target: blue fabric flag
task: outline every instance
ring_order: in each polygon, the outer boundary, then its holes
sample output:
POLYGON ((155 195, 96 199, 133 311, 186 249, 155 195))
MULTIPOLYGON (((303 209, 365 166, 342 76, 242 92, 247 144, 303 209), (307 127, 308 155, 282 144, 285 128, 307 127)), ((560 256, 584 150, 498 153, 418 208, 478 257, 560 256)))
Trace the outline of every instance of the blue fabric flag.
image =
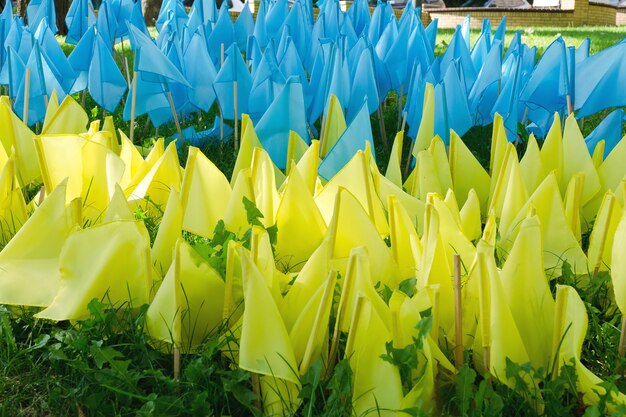
POLYGON ((226 53, 226 58, 224 64, 217 74, 214 81, 213 86, 224 119, 234 120, 235 116, 234 87, 234 81, 237 81, 237 113, 236 117, 239 119, 243 113, 248 113, 248 100, 252 84, 252 79, 250 74, 247 69, 237 45, 233 43, 226 53))
POLYGON ((150 36, 142 11, 140 2, 139 1, 134 4, 131 14, 130 20, 125 23, 126 29, 126 33, 129 34, 129 25, 131 24, 141 31, 145 36, 149 38, 150 36))
POLYGON ((496 40, 500 41, 502 45, 505 45, 506 25, 507 18, 505 14, 501 20, 497 28, 493 38, 493 41, 497 41, 496 40))
POLYGON ((418 130, 422 115, 425 90, 425 82, 423 78, 421 69, 419 64, 416 64, 413 69, 406 102, 403 111, 406 115, 407 123, 409 127, 407 134, 410 138, 415 138, 418 130))
POLYGON ((606 158, 617 144, 622 137, 623 122, 624 116, 624 110, 620 108, 615 110, 605 117, 598 125, 585 139, 586 144, 589 150, 590 154, 592 154, 597 144, 601 140, 605 140, 605 145, 603 158, 606 158))
POLYGON ((10 45, 7 49, 7 55, 6 64, 4 65, 0 74, 0 84, 9 86, 9 97, 14 100, 17 95, 18 91, 23 82, 23 79, 26 67, 24 62, 13 48, 10 45))
POLYGON ((367 102, 364 101, 360 110, 357 115, 327 154, 320 164, 318 172, 321 177, 328 181, 347 164, 358 150, 365 150, 367 142, 369 142, 373 155, 375 155, 373 139, 367 102))
POLYGON ((231 44, 235 43, 235 30, 228 9, 226 0, 221 6, 218 19, 210 35, 208 35, 207 42, 208 50, 213 60, 214 65, 220 65, 221 55, 221 48, 224 44, 224 51, 230 48, 231 44))
POLYGON ((56 14, 55 5, 53 0, 31 0, 28 4, 26 12, 30 28, 37 29, 39 25, 42 21, 46 21, 54 34, 58 33, 58 29, 56 23, 56 14))
POLYGON ((471 59, 470 52, 462 35, 460 27, 458 25, 449 45, 442 57, 440 67, 443 72, 453 61, 458 60, 461 66, 466 90, 469 94, 477 78, 477 72, 471 59))
POLYGON ((39 26, 35 34, 35 38, 40 46, 41 52, 55 77, 58 82, 61 86, 62 90, 57 92, 61 101, 64 98, 66 93, 70 92, 76 78, 76 74, 69 63, 66 56, 52 32, 45 21, 42 21, 39 26))
POLYGON ((265 50, 263 57, 257 71, 253 74, 252 83, 248 100, 248 113, 253 120, 260 118, 266 111, 276 96, 283 88, 287 81, 278 66, 272 43, 270 43, 265 50))
POLYGON ((234 27, 235 32, 235 36, 238 46, 240 50, 246 50, 248 39, 248 37, 252 35, 254 31, 254 25, 255 25, 253 17, 249 7, 245 6, 242 10, 236 20, 234 27))
POLYGON ((503 118, 508 140, 512 143, 517 137, 519 117, 519 83, 521 64, 521 59, 513 54, 507 62, 507 67, 510 67, 511 74, 503 82, 503 88, 494 105, 491 112, 492 119, 496 112, 503 118))
MULTIPOLYGON (((53 81, 54 77, 49 73, 49 69, 42 58, 39 45, 35 43, 25 68, 30 71, 30 85, 29 94, 28 117, 27 124, 31 125, 42 120, 45 116, 46 111, 45 100, 45 96, 49 97, 51 92, 55 89, 60 92, 61 87, 54 83, 48 84, 48 81, 53 81)), ((17 115, 22 119, 24 115, 23 110, 25 99, 25 82, 21 82, 17 91, 14 108, 17 115)))
POLYGON ((457 71, 457 65, 450 65, 447 70, 444 76, 442 86, 443 86, 442 93, 445 100, 445 107, 447 114, 447 124, 448 130, 444 131, 444 136, 440 135, 447 145, 449 141, 449 129, 452 129, 460 136, 464 135, 472 126, 472 119, 469 108, 467 99, 457 71))
POLYGON ((434 51, 436 47, 436 38, 438 26, 438 19, 433 19, 429 25, 425 28, 425 34, 430 44, 431 49, 434 51))
POLYGON ((69 63, 76 75, 76 79, 70 91, 70 95, 85 90, 88 86, 88 74, 92 58, 95 41, 95 27, 93 24, 87 31, 76 46, 72 51, 68 59, 69 63))
POLYGON ((178 31, 182 31, 183 26, 188 23, 188 16, 184 6, 182 0, 167 0, 162 2, 161 8, 156 23, 155 21, 155 26, 160 33, 162 27, 166 21, 174 16, 176 23, 178 31))
POLYGON ((261 143, 272 159, 277 168, 284 169, 286 165, 287 151, 289 139, 289 132, 294 131, 309 144, 306 117, 304 110, 304 100, 301 83, 296 78, 290 78, 282 90, 272 103, 256 126, 256 132, 261 143))
POLYGON ((356 33, 360 37, 363 33, 367 33, 370 23, 371 17, 369 11, 369 6, 367 0, 354 0, 350 8, 347 13, 348 16, 351 20, 356 33))
POLYGON ((204 38, 202 29, 200 27, 192 37, 183 55, 185 72, 185 75, 191 86, 188 93, 190 102, 195 106, 201 110, 208 111, 215 100, 215 93, 213 87, 213 82, 216 76, 217 72, 209 55, 204 38))
POLYGON ((362 109, 365 100, 368 108, 375 112, 378 107, 380 101, 376 85, 375 74, 371 57, 370 51, 366 49, 362 53, 359 59, 355 74, 352 78, 353 82, 350 97, 347 108, 346 120, 349 124, 362 109))
POLYGON ((65 20, 68 30, 65 42, 71 44, 76 45, 91 25, 95 23, 96 19, 91 2, 91 0, 73 0, 66 16, 65 20))
POLYGON ((113 58, 110 45, 98 34, 97 34, 91 63, 88 76, 88 86, 90 94, 96 103, 111 113, 114 112, 127 89, 127 81, 118 68, 113 58))
POLYGON ((499 94, 499 82, 501 78, 502 65, 501 61, 502 51, 500 43, 496 42, 487 56, 484 64, 480 71, 468 97, 468 101, 471 114, 475 115, 474 125, 485 125, 492 122, 491 110, 499 94))

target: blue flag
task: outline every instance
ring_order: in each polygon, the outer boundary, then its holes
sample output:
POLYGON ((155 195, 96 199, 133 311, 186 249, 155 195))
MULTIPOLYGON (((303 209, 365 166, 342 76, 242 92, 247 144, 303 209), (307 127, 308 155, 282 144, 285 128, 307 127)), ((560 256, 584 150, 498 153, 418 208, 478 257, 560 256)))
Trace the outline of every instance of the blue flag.
POLYGON ((606 158, 621 139, 622 135, 624 114, 624 110, 620 108, 615 110, 605 117, 598 125, 585 139, 585 141, 590 153, 592 154, 597 144, 601 140, 605 140, 605 145, 603 158, 606 158))
POLYGON ((72 51, 68 59, 69 63, 76 75, 76 79, 70 91, 70 95, 84 90, 88 87, 88 76, 90 65, 92 60, 96 34, 94 24, 87 31, 76 46, 72 51))
POLYGON ((28 4, 26 12, 30 28, 37 29, 39 25, 42 21, 46 21, 53 33, 56 34, 58 30, 56 23, 56 14, 54 0, 31 0, 28 4))
POLYGON ((204 38, 203 32, 200 27, 192 37, 183 55, 185 72, 185 75, 191 86, 188 93, 190 102, 198 108, 204 111, 208 111, 215 100, 215 93, 213 87, 213 83, 217 72, 209 55, 204 38))
POLYGON ((76 45, 91 25, 95 23, 96 19, 91 2, 91 0, 73 0, 66 16, 65 20, 68 30, 66 37, 66 43, 72 44, 76 45))
POLYGON ((234 120, 236 116, 239 119, 243 113, 248 113, 248 101, 252 84, 252 79, 247 69, 237 45, 233 43, 226 53, 226 58, 224 64, 217 74, 213 86, 224 119, 234 120), (237 114, 235 117, 234 81, 237 81, 237 114))
POLYGON ((113 58, 110 45, 98 34, 97 34, 91 63, 88 76, 88 86, 90 94, 96 103, 111 113, 114 112, 127 89, 127 81, 118 68, 113 58))

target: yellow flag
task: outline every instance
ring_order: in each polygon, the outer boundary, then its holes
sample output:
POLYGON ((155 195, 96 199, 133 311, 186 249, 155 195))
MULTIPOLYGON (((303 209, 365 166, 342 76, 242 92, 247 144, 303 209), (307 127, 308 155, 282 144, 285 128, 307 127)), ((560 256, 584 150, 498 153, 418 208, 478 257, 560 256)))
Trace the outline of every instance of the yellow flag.
POLYGON ((402 188, 397 186, 391 181, 378 172, 372 172, 377 193, 381 201, 384 205, 384 209, 388 212, 390 211, 390 207, 388 205, 389 197, 393 196, 406 211, 412 223, 417 229, 418 233, 422 233, 423 227, 422 221, 424 214, 424 202, 419 200, 411 195, 405 192, 402 188))
POLYGON ((275 166, 271 160, 268 153, 261 148, 256 148, 253 152, 251 171, 251 178, 253 190, 255 198, 254 202, 263 215, 261 221, 265 227, 269 227, 275 224, 275 218, 280 199, 276 186, 275 175, 275 166))
POLYGON ((581 227, 581 203, 582 199, 585 175, 581 171, 571 177, 571 179, 566 191, 564 201, 564 205, 566 220, 570 227, 574 235, 579 242, 581 241, 581 229, 586 232, 588 228, 585 222, 581 227))
POLYGON ((530 194, 536 189, 546 176, 546 174, 541 157, 541 153, 534 135, 531 133, 530 137, 529 137, 525 153, 520 162, 520 169, 527 190, 530 194))
POLYGON ((276 253, 277 262, 284 266, 284 269, 298 271, 320 244, 326 232, 327 227, 312 196, 308 190, 293 161, 292 166, 276 215, 277 234, 276 253))
POLYGON ((443 140, 438 135, 432 138, 428 151, 433 159, 434 166, 441 188, 441 195, 444 196, 448 190, 453 188, 452 184, 451 169, 449 163, 448 158, 443 140))
POLYGON ((461 222, 460 211, 458 203, 455 195, 453 190, 449 188, 447 192, 443 201, 446 205, 455 223, 461 228, 461 222))
POLYGON ((17 170, 17 176, 22 186, 33 182, 41 177, 41 173, 33 139, 35 135, 13 112, 8 98, 0 100, 0 140, 7 155, 15 154, 17 170))
POLYGON ((89 316, 88 305, 93 298, 117 308, 131 307, 136 308, 149 302, 149 292, 152 285, 150 257, 149 236, 142 222, 128 221, 117 221, 98 225, 73 233, 67 239, 59 258, 60 282, 59 290, 51 304, 35 316, 57 321, 83 319, 89 316))
POLYGON ((156 340, 171 343, 185 353, 193 352, 222 322, 224 289, 224 282, 218 273, 183 239, 179 238, 174 245, 174 258, 168 271, 146 313, 146 328, 150 337, 156 340))
POLYGON ((334 94, 330 94, 328 105, 324 119, 324 124, 322 128, 322 136, 320 140, 321 149, 320 150, 320 157, 324 158, 346 129, 347 127, 341 104, 338 99, 334 94))
POLYGON ((461 223, 463 232, 470 241, 475 241, 481 237, 482 230, 482 226, 480 206, 480 201, 478 195, 473 188, 469 190, 468 197, 460 211, 461 223))
POLYGON ((622 211, 621 219, 615 231, 612 252, 611 277, 615 296, 615 301, 623 315, 626 314, 626 260, 624 256, 624 248, 626 248, 626 211, 622 211))
POLYGON ((581 205, 584 205, 592 199, 601 189, 600 179, 598 175, 577 122, 573 114, 566 119, 563 137, 563 176, 560 183, 562 193, 564 193, 572 177, 579 172, 584 172, 584 187, 582 188, 581 205))
POLYGON ((89 118, 82 106, 68 94, 53 114, 49 118, 47 112, 41 134, 76 134, 86 132, 89 118))
MULTIPOLYGON (((130 203, 140 203, 149 200, 151 204, 146 204, 147 210, 154 211, 154 205, 164 208, 170 195, 170 187, 180 192, 181 182, 181 171, 175 144, 173 141, 168 146, 165 152, 159 157, 145 174, 133 180, 137 185, 126 190, 126 194, 130 203)), ((149 156, 145 162, 148 163, 149 156)))
POLYGON ((592 154, 592 160, 595 168, 598 169, 602 163, 604 159, 605 143, 605 139, 601 139, 596 145, 592 154))
POLYGON ((402 186, 402 173, 401 168, 402 160, 401 162, 403 144, 404 136, 404 131, 401 131, 396 134, 393 144, 389 159, 389 161, 385 175, 385 177, 395 184, 397 186, 401 188, 402 186))
MULTIPOLYGON (((578 392, 582 395, 583 402, 587 405, 597 404, 602 396, 606 394, 605 388, 600 385, 603 381, 580 362, 582 347, 587 332, 588 320, 585 305, 574 288, 569 286, 557 285, 555 312, 555 323, 552 356, 558 364, 558 372, 565 365, 572 365, 572 360, 576 370, 576 384, 578 392)), ((621 393, 611 395, 614 405, 626 405, 626 396, 621 393)), ((615 407, 609 403, 609 412, 615 407)))
POLYGON ((320 162, 319 153, 319 147, 320 145, 318 140, 312 140, 310 145, 304 154, 297 163, 297 168, 306 186, 306 188, 312 196, 315 195, 316 183, 318 180, 317 174, 320 162))
POLYGON ((240 146, 231 179, 231 185, 233 187, 239 173, 242 169, 249 168, 252 163, 253 152, 255 148, 262 148, 262 147, 255 130, 252 121, 247 113, 242 115, 241 134, 241 139, 240 146))
POLYGON ((541 149, 541 159, 546 175, 554 172, 558 184, 563 176, 564 154, 564 149, 561 123, 559 113, 555 113, 553 122, 547 134, 541 149))
POLYGON ((474 258, 476 250, 474 246, 468 238, 463 233, 460 222, 451 211, 446 203, 439 197, 435 195, 429 195, 429 200, 432 204, 438 215, 439 231, 444 246, 447 252, 447 259, 452 260, 455 253, 459 254, 463 263, 469 265, 474 258))
POLYGON ((550 365, 551 351, 550 347, 554 321, 554 303, 543 268, 543 251, 541 241, 541 230, 537 216, 531 216, 523 221, 514 244, 503 267, 500 275, 502 284, 502 288, 514 320, 532 364, 535 369, 543 368, 547 370, 550 365))
POLYGON ((297 365, 290 339, 278 309, 270 292, 260 272, 248 253, 241 247, 239 254, 241 258, 245 306, 244 310, 240 344, 239 361, 240 368, 258 374, 271 376, 298 384, 297 365))
POLYGON ((601 189, 594 199, 588 202, 583 208, 583 217, 588 220, 594 218, 598 212, 605 192, 611 190, 619 200, 617 201, 622 201, 622 194, 619 188, 621 182, 626 176, 626 165, 623 163, 626 158, 626 140, 622 139, 616 145, 598 169, 598 173, 601 184, 601 189))
POLYGON ((247 214, 243 202, 244 197, 254 203, 254 193, 252 185, 251 173, 249 168, 245 168, 239 172, 227 205, 224 217, 224 222, 227 230, 231 231, 241 237, 245 231, 249 229, 249 224, 247 220, 247 214))
POLYGON ((418 241, 419 237, 409 216, 396 197, 392 195, 388 199, 390 227, 391 252, 399 270, 399 279, 402 280, 417 276, 420 259, 415 259, 411 246, 411 241, 418 241))
POLYGON ((189 154, 181 188, 181 199, 184 212, 183 229, 207 238, 211 238, 215 227, 219 220, 223 219, 231 192, 230 184, 223 174, 198 148, 189 147, 189 154))
POLYGON ((604 197, 594 224, 589 240, 588 257, 590 270, 607 271, 610 267, 612 263, 612 253, 615 233, 621 218, 621 207, 617 200, 612 192, 607 191, 604 197))
MULTIPOLYGON (((527 191, 522 176, 518 161, 515 153, 512 153, 509 159, 509 163, 507 169, 509 176, 506 185, 500 218, 500 222, 499 226, 502 234, 506 234, 512 225, 512 221, 516 218, 519 212, 526 202, 528 198, 527 191)), ((496 217, 498 213, 496 209, 496 217)))
POLYGON ((519 226, 530 210, 535 210, 541 225, 544 254, 544 269, 549 270, 548 275, 550 279, 560 276, 563 261, 567 261, 576 274, 587 274, 587 259, 567 222, 555 174, 551 172, 529 198, 525 205, 511 223, 512 226, 508 233, 501 236, 499 247, 503 253, 508 253, 519 230, 519 226))
POLYGON ((450 138, 449 160, 454 192, 458 199, 459 204, 463 205, 466 197, 471 189, 474 189, 479 199, 480 206, 481 210, 486 212, 490 191, 490 184, 491 180, 487 172, 467 147, 456 133, 452 131, 450 138))
POLYGON ((157 279, 165 276, 169 269, 172 262, 173 253, 172 249, 178 240, 182 235, 183 211, 179 194, 176 190, 172 188, 168 200, 154 243, 151 250, 151 259, 157 273, 157 279))
POLYGON ((263 277, 267 287, 271 293, 278 308, 282 310, 283 299, 282 295, 288 283, 285 275, 276 269, 274 256, 268 233, 263 227, 257 226, 252 226, 250 242, 250 254, 251 258, 257 267, 263 277))
POLYGON ((346 189, 340 188, 337 193, 333 216, 327 232, 327 237, 331 242, 332 257, 339 272, 343 275, 348 257, 353 247, 366 246, 372 269, 372 276, 377 280, 393 289, 397 282, 397 267, 394 262, 389 249, 385 244, 376 230, 372 222, 357 199, 346 189))
POLYGON ((291 162, 297 163, 308 150, 308 146, 304 140, 294 131, 290 131, 289 135, 288 144, 286 164, 286 173, 288 176, 291 166, 291 162))
POLYGON ((403 397, 402 386, 398 368, 380 358, 386 353, 385 342, 391 340, 391 335, 369 298, 365 296, 359 296, 355 309, 345 352, 353 372, 353 391, 352 395, 354 414, 361 415, 396 416, 396 410, 400 409, 400 405, 403 397))
POLYGON ((426 82, 424 97, 424 101, 421 120, 413 148, 413 156, 417 157, 419 152, 428 148, 434 135, 435 114, 435 105, 434 101, 435 99, 434 88, 432 84, 426 82))
POLYGON ((118 154, 120 154, 121 148, 120 144, 118 140, 114 123, 112 116, 105 116, 104 123, 102 127, 101 132, 110 134, 111 149, 118 154))
POLYGON ((143 168, 145 162, 141 154, 124 133, 120 130, 121 145, 120 156, 125 165, 124 175, 120 183, 120 184, 124 190, 131 185, 132 179, 136 177, 143 168))
POLYGON ((10 158, 5 164, 0 173, 0 244, 5 245, 17 232, 28 219, 28 213, 23 193, 19 186, 16 176, 16 168, 14 159, 10 158))
POLYGON ((117 184, 108 206, 104 217, 102 221, 103 223, 118 220, 130 220, 134 219, 134 215, 131 211, 123 191, 119 184, 117 184))
POLYGON ((376 192, 370 168, 370 162, 366 153, 362 151, 357 151, 353 158, 325 185, 323 190, 314 198, 326 223, 329 224, 334 211, 335 201, 336 196, 340 187, 346 188, 359 202, 369 216, 381 236, 387 235, 389 230, 386 218, 381 201, 376 192))
POLYGON ((43 125, 43 129, 45 129, 59 108, 58 95, 56 90, 53 91, 48 100, 48 104, 46 108, 46 113, 44 119, 43 125))
POLYGON ((497 112, 494 116, 494 120, 492 130, 490 161, 490 169, 489 173, 492 180, 492 188, 497 179, 504 162, 507 149, 509 144, 504 126, 504 122, 501 116, 497 112))
POLYGON ((80 201, 73 202, 71 206, 66 208, 65 201, 66 181, 57 186, 55 190, 50 194, 0 253, 0 303, 12 305, 35 306, 46 306, 50 304, 59 288, 59 255, 69 235, 78 229, 78 223, 80 219, 80 201))
POLYGON ((443 187, 439 179, 434 159, 431 153, 426 150, 419 153, 417 157, 417 161, 415 170, 416 174, 412 195, 423 201, 425 201, 428 194, 433 193, 443 196, 446 191, 443 187))

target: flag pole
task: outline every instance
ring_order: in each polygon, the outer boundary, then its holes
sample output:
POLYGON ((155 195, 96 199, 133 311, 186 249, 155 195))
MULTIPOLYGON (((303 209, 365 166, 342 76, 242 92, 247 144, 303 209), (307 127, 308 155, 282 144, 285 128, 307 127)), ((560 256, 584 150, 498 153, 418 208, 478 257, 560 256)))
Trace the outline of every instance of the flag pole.
POLYGON ((409 173, 412 155, 416 140, 413 140, 410 146, 410 147, 406 163, 405 168, 405 178, 408 177, 409 173))
POLYGON ((136 71, 133 74, 132 84, 131 107, 130 133, 130 140, 134 145, 135 116, 136 100, 137 75, 136 71))
POLYGON ((401 131, 403 131, 404 133, 406 126, 407 114, 406 110, 404 113, 403 111, 403 116, 402 120, 401 131))
POLYGON ((573 107, 571 99, 571 97, 568 93, 568 95, 566 95, 566 99, 568 114, 569 115, 573 113, 573 107))
POLYGON ((23 115, 23 119, 24 123, 28 126, 28 114, 29 108, 30 86, 30 68, 27 67, 25 70, 25 85, 24 96, 23 115))
POLYGON ((183 137, 178 117, 174 104, 171 92, 168 87, 168 89, 167 94, 172 113, 175 123, 180 141, 181 145, 183 142, 183 137))
POLYGON ((462 304, 461 281, 461 260, 460 256, 457 252, 454 256, 454 294, 455 316, 455 346, 454 351, 455 361, 455 365, 458 370, 463 366, 463 341, 462 326, 462 304))
POLYGON ((174 344, 173 355, 173 369, 174 379, 178 381, 180 374, 180 352, 179 348, 175 345, 174 344))
POLYGON ((238 130, 238 86, 236 78, 233 82, 234 106, 234 146, 236 152, 239 149, 238 130))

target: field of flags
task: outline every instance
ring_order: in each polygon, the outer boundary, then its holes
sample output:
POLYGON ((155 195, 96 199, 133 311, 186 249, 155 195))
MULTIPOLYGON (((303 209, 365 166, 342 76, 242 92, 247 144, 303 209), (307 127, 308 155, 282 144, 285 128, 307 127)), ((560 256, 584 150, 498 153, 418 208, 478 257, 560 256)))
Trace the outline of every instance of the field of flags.
MULTIPOLYGON (((345 13, 334 0, 318 3, 316 15, 311 1, 261 1, 254 17, 246 6, 234 21, 225 2, 218 12, 213 0, 197 0, 188 14, 181 0, 163 1, 153 40, 137 4, 129 0, 104 0, 96 12, 90 1, 74 0, 67 16, 67 42, 76 45, 67 58, 58 42, 53 1, 30 2, 27 25, 7 7, 0 16, 1 60, 0 83, 9 90, 0 100, 0 305, 33 308, 38 320, 78 323, 90 316, 89 301, 99 299, 114 307, 136 309, 146 304, 145 329, 153 349, 181 354, 195 354, 209 337, 230 335, 221 355, 235 367, 253 374, 252 385, 265 415, 293 415, 299 411, 303 378, 315 363, 328 378, 342 358, 350 363, 353 415, 434 415, 441 407, 437 384, 443 374, 453 376, 465 363, 510 389, 533 393, 523 398, 539 416, 546 412, 539 369, 552 369, 554 377, 573 366, 582 407, 608 402, 610 412, 626 407, 626 396, 618 391, 607 392, 607 382, 590 370, 582 351, 588 327, 588 308, 575 287, 563 284, 564 275, 574 276, 581 287, 593 286, 600 275, 611 274, 605 317, 626 314, 626 141, 622 140, 626 53, 624 41, 591 56, 589 40, 574 49, 558 37, 540 56, 515 33, 505 47, 506 19, 493 31, 487 19, 477 40, 470 44, 469 16, 443 51, 436 52, 437 22, 422 26, 420 9, 408 4, 398 19, 388 3, 380 3, 371 11, 365 0, 356 0, 345 13), (213 131, 232 138, 238 156, 230 179, 195 146, 189 146, 185 164, 180 164, 178 143, 156 139, 149 149, 136 145, 135 118, 146 113, 154 126, 175 122, 178 142, 189 142, 196 130, 181 122, 216 106, 219 112, 213 131), (382 120, 385 101, 398 100, 398 133, 375 145, 370 115, 382 120), (489 167, 483 166, 462 138, 472 127, 492 125, 491 137, 483 140, 490 152, 489 167), (102 109, 132 121, 129 133, 117 129, 112 115, 92 122, 79 102, 86 92, 102 109), (585 118, 605 110, 605 117, 586 138, 580 129, 585 118), (375 146, 388 146, 390 157, 383 172, 377 164, 375 146), (527 374, 507 375, 508 364, 530 365, 527 374), (129 39, 132 59, 114 47, 129 39), (411 352, 401 364, 388 359, 399 352, 411 352), (409 160, 401 158, 408 146, 409 160)), ((626 352, 626 319, 622 321, 619 356, 626 352)))

